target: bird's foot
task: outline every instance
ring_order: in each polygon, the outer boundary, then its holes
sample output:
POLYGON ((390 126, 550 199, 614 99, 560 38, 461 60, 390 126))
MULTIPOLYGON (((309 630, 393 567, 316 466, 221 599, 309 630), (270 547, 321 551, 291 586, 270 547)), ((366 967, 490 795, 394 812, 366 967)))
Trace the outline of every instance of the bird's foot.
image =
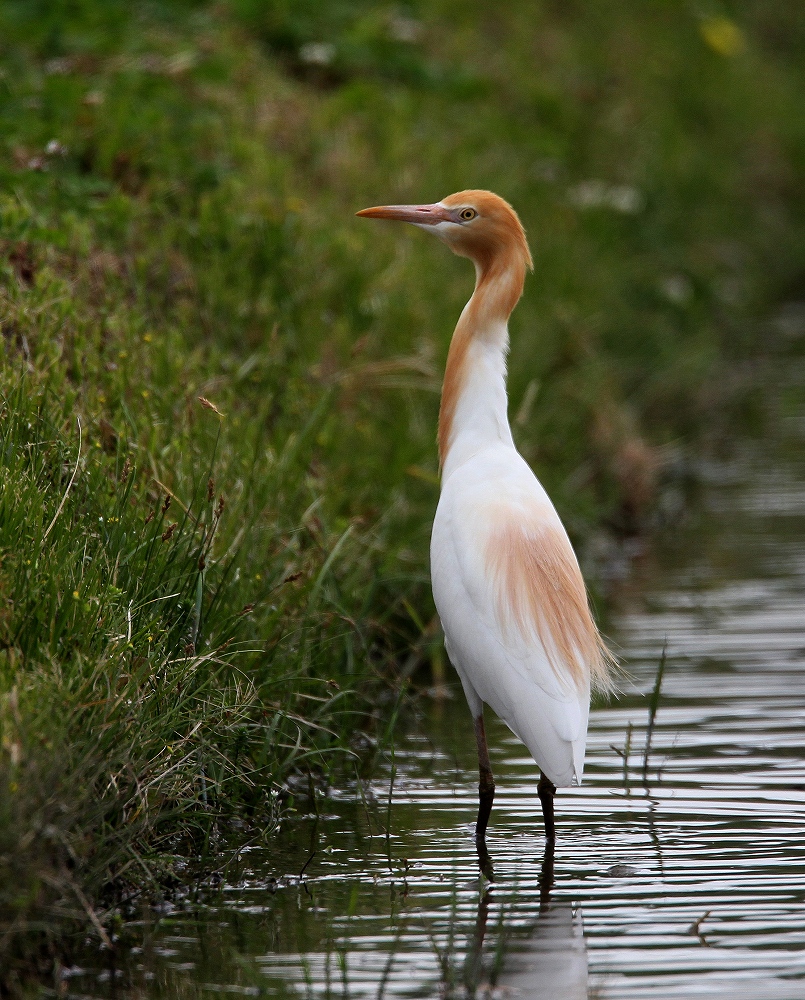
POLYGON ((494 882, 494 872, 491 858, 488 851, 484 835, 480 834, 476 831, 475 841, 479 867, 482 873, 489 882, 494 882))

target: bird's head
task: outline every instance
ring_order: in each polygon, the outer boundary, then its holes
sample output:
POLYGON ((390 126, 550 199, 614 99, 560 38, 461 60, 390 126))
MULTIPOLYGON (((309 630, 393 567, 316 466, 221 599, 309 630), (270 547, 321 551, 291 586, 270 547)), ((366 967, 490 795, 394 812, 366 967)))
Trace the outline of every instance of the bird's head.
POLYGON ((406 221, 437 235, 457 254, 470 258, 477 266, 479 275, 487 274, 501 267, 511 267, 532 269, 533 265, 524 230, 514 209, 503 199, 491 192, 482 190, 466 190, 449 196, 436 203, 428 205, 397 205, 368 208, 356 213, 361 217, 406 221))

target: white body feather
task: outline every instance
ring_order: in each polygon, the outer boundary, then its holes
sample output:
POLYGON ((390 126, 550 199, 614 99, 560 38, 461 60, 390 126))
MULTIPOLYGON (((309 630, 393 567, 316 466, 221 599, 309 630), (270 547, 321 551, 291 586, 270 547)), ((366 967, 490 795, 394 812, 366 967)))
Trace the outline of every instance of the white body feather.
POLYGON ((582 781, 589 705, 589 679, 579 687, 569 672, 554 664, 537 634, 509 628, 499 612, 498 585, 485 552, 501 524, 539 521, 554 532, 559 532, 572 557, 572 548, 548 495, 514 446, 506 413, 505 365, 506 327, 471 349, 468 378, 455 413, 452 443, 444 464, 441 495, 434 521, 431 544, 431 570, 434 599, 443 626, 448 654, 460 677, 473 717, 478 717, 485 702, 525 744, 542 771, 559 787, 582 781))

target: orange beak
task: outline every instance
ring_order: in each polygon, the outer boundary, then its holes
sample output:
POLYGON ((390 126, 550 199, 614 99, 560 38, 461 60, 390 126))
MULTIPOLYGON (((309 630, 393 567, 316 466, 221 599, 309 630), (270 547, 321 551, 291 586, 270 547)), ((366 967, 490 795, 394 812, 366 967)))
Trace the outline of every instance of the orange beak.
POLYGON ((434 225, 446 221, 454 221, 449 210, 439 203, 428 205, 405 205, 370 207, 355 213, 360 217, 401 221, 419 225, 434 225))

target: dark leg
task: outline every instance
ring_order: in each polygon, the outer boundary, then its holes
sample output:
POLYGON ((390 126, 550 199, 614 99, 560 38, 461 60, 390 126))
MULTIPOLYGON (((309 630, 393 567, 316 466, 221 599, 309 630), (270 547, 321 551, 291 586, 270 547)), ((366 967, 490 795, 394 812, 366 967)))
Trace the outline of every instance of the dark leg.
POLYGON ((479 809, 476 827, 476 839, 485 837, 494 797, 495 788, 484 728, 483 715, 481 714, 474 721, 479 763, 479 809))
POLYGON ((538 795, 541 802, 544 817, 545 833, 546 840, 552 845, 555 841, 554 806, 554 797, 557 789, 547 776, 542 773, 538 785, 538 795))
POLYGON ((479 867, 486 879, 490 882, 495 882, 495 877, 492 861, 487 848, 484 835, 476 834, 475 841, 479 867))

